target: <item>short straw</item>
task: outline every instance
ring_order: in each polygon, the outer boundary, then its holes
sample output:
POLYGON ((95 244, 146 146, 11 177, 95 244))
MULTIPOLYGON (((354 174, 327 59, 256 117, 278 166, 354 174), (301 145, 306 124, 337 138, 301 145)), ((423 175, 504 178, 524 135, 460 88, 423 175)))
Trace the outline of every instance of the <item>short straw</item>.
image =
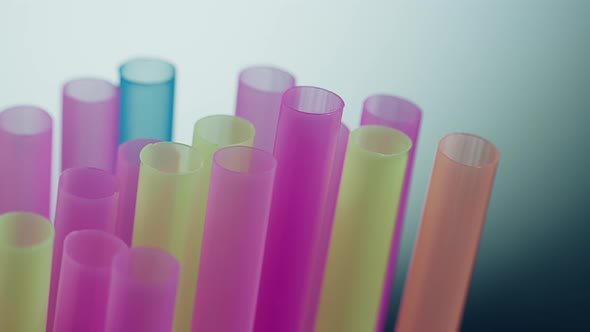
POLYGON ((365 99, 363 106, 361 121, 361 125, 380 125, 399 130, 408 136, 412 141, 412 147, 409 153, 406 171, 406 175, 403 186, 395 227, 387 271, 384 283, 379 318, 375 331, 379 332, 383 331, 384 325, 387 319, 388 307, 391 296, 392 286, 394 282, 395 272, 405 216, 407 202, 410 190, 413 167, 419 134, 422 116, 422 111, 417 105, 405 99, 396 96, 388 95, 374 95, 365 99))
POLYGON ((499 158, 498 150, 492 143, 482 137, 463 133, 453 133, 445 136, 439 142, 421 223, 403 293, 395 331, 400 332, 412 331, 419 332, 428 332, 432 331, 449 332, 459 331, 466 298, 489 202, 499 158))
POLYGON ((112 260, 118 254, 128 250, 126 245, 118 237, 102 231, 94 230, 82 230, 69 233, 65 240, 57 298, 53 332, 105 332, 106 313, 108 300, 112 260))
POLYGON ((214 154, 206 218, 203 235, 197 292, 193 320, 192 331, 252 331, 254 322, 257 296, 261 270, 276 163, 274 157, 266 151, 250 147, 236 146, 221 149, 214 154))
POLYGON ((252 122, 256 130, 256 138, 254 146, 272 153, 275 139, 276 131, 280 108, 282 93, 295 85, 295 80, 294 76, 283 70, 273 67, 254 66, 246 68, 240 73, 239 77, 236 108, 235 114, 252 122))
POLYGON ((15 211, 23 211, 37 213, 49 219, 50 211, 51 167, 52 145, 52 118, 46 111, 34 106, 16 106, 0 112, 0 150, 1 154, 0 161, 0 213, 15 211))
POLYGON ((314 254, 326 214, 325 209, 329 187, 332 162, 336 149, 344 102, 340 97, 330 91, 313 87, 295 87, 286 91, 283 96, 274 149, 277 166, 274 190, 269 222, 257 309, 255 327, 255 332, 301 331, 309 312, 315 306, 309 305, 318 299, 309 299, 315 287, 311 285, 315 259, 314 254))
POLYGON ((146 247, 134 247, 127 251, 118 254, 114 259, 112 269, 106 328, 107 332, 131 332, 135 331, 148 332, 168 332, 172 330, 173 321, 180 266, 175 258, 161 249, 146 247))
POLYGON ((340 185, 345 156, 349 138, 350 131, 346 125, 342 122, 338 135, 336 151, 331 172, 326 207, 326 219, 323 223, 318 244, 315 253, 316 261, 314 265, 312 280, 312 285, 315 289, 312 289, 310 299, 317 299, 309 303, 310 309, 310 315, 306 316, 304 331, 313 331, 317 313, 318 300, 321 293, 321 286, 324 275, 330 240, 340 185))
MULTIPOLYGON (((192 272, 184 264, 186 252, 189 243, 198 241, 200 246, 200 239, 191 237, 191 228, 197 223, 200 204, 198 192, 203 174, 203 163, 194 149, 184 144, 169 142, 161 142, 145 145, 140 154, 141 163, 139 175, 133 238, 133 246, 146 246, 157 247, 167 251, 175 257, 181 265, 180 279, 174 321, 174 331, 185 332, 190 330, 192 319, 194 300, 194 294, 183 288, 183 280, 188 279, 192 272)), ((197 287, 191 284, 193 290, 197 287)))
POLYGON ((114 175, 100 169, 83 167, 84 168, 69 168, 62 173, 59 180, 55 221, 56 231, 52 267, 52 274, 48 316, 48 332, 53 326, 53 320, 55 313, 55 304, 61 268, 63 246, 66 236, 73 231, 89 229, 101 230, 110 233, 114 233, 119 195, 117 181, 114 175))
POLYGON ((118 87, 105 80, 88 78, 68 81, 63 87, 62 98, 62 170, 73 167, 93 167, 114 172, 116 151, 119 139, 119 94, 118 87))
MULTIPOLYGON (((190 226, 189 237, 194 241, 189 241, 186 250, 184 265, 187 271, 186 278, 181 278, 180 287, 185 295, 181 301, 186 301, 184 305, 192 309, 194 304, 197 284, 197 277, 199 273, 199 262, 201 254, 201 243, 210 179, 214 153, 221 148, 229 146, 252 146, 255 138, 255 128, 248 120, 235 116, 227 115, 212 115, 200 119, 194 124, 193 145, 203 163, 202 179, 199 184, 199 208, 197 221, 190 226)), ((176 331, 185 331, 191 328, 190 321, 183 321, 189 324, 176 331)))
POLYGON ((140 153, 144 146, 148 144, 155 143, 159 141, 155 139, 134 139, 121 144, 118 149, 116 168, 116 176, 118 180, 120 190, 118 211, 116 227, 116 235, 120 237, 127 245, 131 245, 135 212, 136 199, 140 164, 140 153))
POLYGON ((175 67, 171 64, 160 59, 148 58, 135 58, 121 65, 119 69, 121 97, 120 143, 137 138, 152 138, 167 141, 172 140, 172 133, 174 106, 175 80, 175 67))
POLYGON ((54 228, 50 221, 44 217, 36 214, 25 212, 12 212, 0 215, 0 331, 13 332, 40 332, 45 331, 47 303, 49 291, 51 266, 51 259, 54 234, 54 228))
POLYGON ((397 130, 381 126, 362 126, 352 132, 348 145, 326 269, 322 286, 321 300, 316 325, 316 331, 329 332, 344 332, 373 331, 376 327, 383 285, 387 267, 390 247, 407 163, 408 153, 412 144, 409 137, 397 130))

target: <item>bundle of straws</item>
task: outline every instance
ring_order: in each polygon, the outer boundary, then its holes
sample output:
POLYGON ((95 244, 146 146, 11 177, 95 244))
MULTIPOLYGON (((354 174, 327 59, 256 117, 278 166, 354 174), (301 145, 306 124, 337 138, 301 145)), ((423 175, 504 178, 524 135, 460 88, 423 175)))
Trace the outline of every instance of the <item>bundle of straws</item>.
MULTIPOLYGON (((98 79, 76 79, 63 84, 61 166, 54 220, 50 221, 52 117, 38 106, 15 106, 0 112, 0 303, 0 332, 120 332, 309 332, 382 331, 393 279, 422 113, 418 106, 402 98, 378 94, 365 99, 360 126, 351 132, 341 121, 345 102, 335 93, 312 86, 297 86, 291 73, 272 67, 250 67, 240 72, 235 115, 206 116, 195 123, 192 146, 172 142, 176 68, 172 64, 151 57, 126 61, 119 69, 120 86, 98 79)), ((396 331, 442 332, 458 331, 499 156, 494 144, 473 134, 450 133, 439 142, 421 224, 399 312, 396 331)))

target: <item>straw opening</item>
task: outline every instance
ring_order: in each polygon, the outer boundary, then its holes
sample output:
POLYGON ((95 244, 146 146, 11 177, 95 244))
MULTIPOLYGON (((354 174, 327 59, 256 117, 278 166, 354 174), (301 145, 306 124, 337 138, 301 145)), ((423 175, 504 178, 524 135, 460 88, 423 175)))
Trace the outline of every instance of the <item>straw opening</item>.
POLYGON ((247 120, 236 116, 224 115, 213 115, 201 119, 195 123, 194 133, 199 137, 210 144, 219 146, 238 145, 243 145, 254 138, 255 132, 254 126, 247 120))
POLYGON ((113 196, 118 190, 118 184, 115 176, 105 171, 94 168, 83 167, 81 168, 70 168, 64 171, 60 178, 59 189, 69 193, 75 196, 87 199, 100 199, 113 196))
POLYGON ((121 78, 125 79, 125 80, 140 84, 152 84, 163 83, 172 80, 175 74, 175 69, 173 65, 160 59, 148 58, 140 58, 131 60, 121 65, 120 70, 121 78))
POLYGON ((243 70, 240 75, 240 81, 244 84, 254 89, 266 92, 275 93, 281 93, 295 84, 295 78, 289 73, 280 69, 272 67, 250 67, 243 70))
POLYGON ((390 128, 382 126, 362 126, 353 131, 353 141, 363 149, 381 156, 394 156, 406 153, 410 150, 412 143, 411 139, 406 135, 400 131, 390 128))
POLYGON ((115 96, 118 88, 106 80, 87 78, 78 79, 67 82, 64 87, 64 94, 81 102, 85 102, 89 103, 109 100, 115 96))
POLYGON ((442 138, 439 145, 439 148, 442 153, 450 159, 465 166, 476 167, 483 167, 494 164, 498 161, 499 155, 497 148, 489 141, 479 136, 465 133, 452 133, 442 138))
POLYGON ((285 106, 296 111, 309 114, 327 114, 340 111, 344 108, 344 102, 339 96, 334 93, 327 90, 315 87, 305 86, 299 86, 288 89, 283 95, 282 104, 285 106))
POLYGON ((33 106, 24 105, 26 106, 18 106, 7 109, 0 113, 0 126, 5 131, 17 135, 36 135, 50 130, 52 126, 52 120, 50 115, 40 108, 33 106))
POLYGON ((64 242, 64 250, 67 256, 79 265, 91 268, 100 269, 106 269, 110 268, 115 255, 126 248, 126 245, 118 238, 108 233, 96 230, 84 230, 71 232, 66 238, 64 242))
POLYGON ((219 149, 214 155, 214 162, 222 168, 237 173, 263 173, 273 170, 276 166, 276 159, 269 153, 260 149, 242 146, 236 146, 219 149))
POLYGON ((0 215, 0 246, 5 246, 17 249, 31 249, 44 244, 50 242, 53 237, 54 231, 52 224, 49 220, 37 214, 26 212, 12 212, 0 215))
POLYGON ((138 139, 134 139, 126 142, 121 145, 119 149, 122 156, 128 163, 139 166, 141 161, 140 158, 140 152, 146 145, 156 143, 161 141, 157 139, 143 138, 138 139))
POLYGON ((147 145, 141 150, 140 155, 141 164, 159 172, 171 174, 183 174, 194 173, 200 170, 202 166, 202 162, 197 153, 192 147, 180 143, 170 142, 159 142, 147 145))
POLYGON ((397 122, 412 123, 418 121, 421 115, 421 111, 419 107, 413 103, 405 99, 390 95, 374 95, 366 99, 364 103, 364 109, 375 116, 389 122, 397 122))

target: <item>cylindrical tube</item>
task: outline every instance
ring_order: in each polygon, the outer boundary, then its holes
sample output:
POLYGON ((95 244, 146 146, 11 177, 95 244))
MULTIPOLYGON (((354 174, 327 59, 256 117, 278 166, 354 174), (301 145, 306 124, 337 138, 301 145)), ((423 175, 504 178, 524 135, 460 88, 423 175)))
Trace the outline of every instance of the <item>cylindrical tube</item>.
POLYGON ((260 332, 281 331, 286 332, 302 330, 311 303, 318 299, 308 299, 315 286, 311 285, 315 259, 314 254, 325 217, 325 208, 330 180, 332 162, 336 148, 344 103, 340 97, 330 91, 313 87, 295 87, 286 91, 283 95, 274 149, 277 166, 274 191, 270 214, 256 316, 255 331, 260 332))
POLYGON ((310 314, 306 316, 303 331, 313 331, 316 319, 318 302, 321 291, 322 282, 324 274, 332 229, 340 185, 345 156, 349 138, 350 131, 346 125, 342 122, 338 135, 338 139, 332 167, 331 166, 330 180, 326 205, 326 218, 320 231, 320 238, 317 244, 317 249, 314 250, 315 260, 312 278, 312 288, 310 299, 315 299, 308 304, 310 314))
POLYGON ((315 330, 325 332, 353 332, 374 330, 377 323, 382 289, 388 263, 389 251, 394 230, 399 201, 407 163, 408 153, 412 145, 410 138, 400 131, 381 126, 362 126, 352 132, 348 145, 337 207, 317 318, 315 330))
POLYGON ((0 151, 2 155, 0 159, 0 213, 15 211, 23 211, 37 213, 49 219, 50 211, 51 167, 52 145, 52 118, 46 111, 34 106, 16 106, 0 112, 0 151))
POLYGON ((192 331, 252 331, 255 317, 256 303, 262 263, 276 164, 274 157, 266 151, 249 147, 235 146, 221 149, 215 153, 213 163, 201 254, 197 292, 194 311, 192 331))
POLYGON ((378 322, 375 331, 382 332, 387 318, 388 308, 395 272, 405 216, 406 208, 410 189, 415 155, 419 134, 422 116, 422 111, 417 105, 405 99, 396 96, 388 95, 374 95, 365 99, 362 112, 361 121, 361 126, 368 125, 379 125, 388 127, 399 130, 408 136, 412 141, 412 146, 409 152, 405 178, 402 190, 391 248, 388 266, 383 289, 378 322))
POLYGON ((239 78, 237 97, 235 114, 248 120, 253 124, 256 129, 256 137, 254 146, 272 153, 275 139, 277 124, 279 116, 282 94, 288 89, 296 85, 294 76, 287 72, 277 68, 256 66, 246 68, 240 73, 239 78))
POLYGON ((174 106, 175 78, 175 67, 171 64, 160 59, 148 58, 136 58, 125 63, 119 67, 121 102, 120 133, 120 143, 137 138, 153 138, 166 141, 172 141, 172 133, 174 106))
POLYGON ((107 81, 99 79, 86 78, 69 81, 63 86, 62 97, 62 170, 73 167, 93 167, 114 172, 116 152, 119 138, 119 92, 116 86, 107 81))
POLYGON ((445 136, 439 142, 421 223, 403 293, 395 331, 400 332, 428 332, 433 331, 450 332, 459 331, 466 298, 494 180, 495 174, 499 159, 499 151, 490 141, 476 135, 461 133, 453 133, 445 136))
POLYGON ((119 194, 116 177, 104 170, 93 168, 81 167, 83 168, 69 168, 62 173, 59 179, 55 220, 56 231, 52 265, 51 286, 48 313, 48 325, 49 331, 53 326, 53 321, 55 313, 55 304, 61 268, 63 245, 66 237, 71 231, 90 229, 99 230, 114 234, 119 194))
POLYGON ((120 237, 127 245, 131 245, 135 212, 137 188, 140 164, 140 151, 148 144, 155 143, 159 141, 155 139, 134 139, 121 144, 118 149, 116 168, 116 176, 119 183, 119 201, 116 228, 116 235, 120 237))
POLYGON ((99 230, 82 230, 69 233, 65 239, 59 284, 57 296, 55 318, 52 332, 101 332, 105 331, 106 313, 107 309, 112 262, 115 256, 128 250, 124 242, 114 235, 99 230))
POLYGON ((0 215, 0 331, 11 331, 44 332, 46 327, 46 314, 49 290, 54 229, 50 221, 42 216, 27 212, 11 212, 0 215))
POLYGON ((106 331, 111 332, 130 332, 134 331, 149 332, 170 332, 172 328, 180 267, 179 263, 173 256, 158 248, 142 247, 134 247, 127 251, 118 254, 113 260, 107 316, 106 331))
MULTIPOLYGON (((203 172, 203 163, 194 149, 189 146, 178 143, 168 142, 160 142, 144 146, 140 154, 141 163, 139 175, 132 246, 146 246, 157 247, 167 251, 175 257, 181 265, 180 279, 176 304, 174 323, 174 331, 183 332, 189 331, 191 327, 194 301, 194 292, 190 294, 190 289, 183 288, 183 280, 187 278, 191 272, 184 264, 186 249, 191 242, 198 241, 200 246, 200 239, 191 238, 191 228, 197 222, 200 207, 199 188, 203 172)), ((193 290, 197 285, 191 285, 193 290)))

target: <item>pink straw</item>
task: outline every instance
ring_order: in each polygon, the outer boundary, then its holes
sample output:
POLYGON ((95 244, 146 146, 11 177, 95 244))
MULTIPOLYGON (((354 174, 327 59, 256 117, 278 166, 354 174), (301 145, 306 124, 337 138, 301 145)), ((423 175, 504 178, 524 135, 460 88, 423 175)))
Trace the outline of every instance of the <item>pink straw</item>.
POLYGON ((113 233, 117 214, 118 196, 118 188, 116 178, 106 171, 93 168, 69 168, 62 173, 59 180, 55 224, 56 231, 53 255, 51 284, 48 314, 48 330, 53 326, 57 288, 60 277, 62 254, 65 238, 71 231, 91 229, 113 233))
POLYGON ((250 67, 245 69, 240 73, 239 79, 236 108, 235 114, 248 120, 253 124, 256 130, 255 142, 254 146, 272 153, 275 140, 276 131, 280 108, 282 93, 295 85, 295 78, 289 73, 283 70, 272 67, 250 67))
POLYGON ((50 115, 40 108, 33 106, 16 106, 0 112, 0 150, 2 154, 0 158, 0 213, 13 211, 32 212, 49 218, 50 212, 51 168, 52 144, 52 120, 50 115))
POLYGON ((64 242, 64 252, 58 289, 53 332, 104 332, 107 305, 109 290, 111 265, 114 257, 118 254, 127 250, 127 246, 117 237, 106 232, 94 230, 83 230, 69 233, 64 242))
POLYGON ((119 184, 119 203, 117 220, 116 225, 116 233, 127 245, 131 245, 133 231, 137 190, 140 164, 140 153, 144 146, 153 143, 160 142, 156 139, 142 138, 130 140, 124 143, 119 146, 117 155, 116 174, 119 184))
POLYGON ((200 265, 193 319, 192 331, 252 331, 255 317, 256 303, 262 265, 262 261, 276 166, 276 162, 273 156, 264 150, 241 146, 233 146, 220 149, 214 154, 202 244, 200 265))
POLYGON ((93 167, 114 172, 116 152, 119 139, 119 94, 118 87, 105 80, 85 78, 69 81, 63 86, 62 97, 62 170, 73 167, 93 167))
POLYGON ((405 99, 389 95, 373 95, 364 100, 361 122, 361 125, 379 125, 388 127, 399 130, 408 136, 412 141, 412 146, 409 152, 405 177, 399 204, 389 259, 383 289, 379 315, 375 331, 379 332, 383 330, 387 317, 389 301, 391 297, 392 287, 394 280, 400 242, 402 234, 407 202, 409 196, 415 153, 417 145, 422 115, 421 109, 413 103, 405 99))
POLYGON ((317 247, 321 230, 326 217, 325 206, 328 194, 332 162, 336 149, 344 102, 340 97, 330 91, 313 87, 295 87, 286 91, 283 96, 274 149, 277 166, 274 192, 270 215, 254 331, 260 332, 293 331, 301 331, 309 316, 314 315, 309 311, 316 306, 317 298, 311 299, 311 293, 317 286, 312 285, 312 276, 314 268, 314 251, 317 247))
POLYGON ((127 251, 121 252, 114 258, 112 269, 107 315, 106 332, 170 332, 172 328, 177 289, 179 277, 180 265, 174 257, 161 249, 148 247, 134 247, 127 251))

